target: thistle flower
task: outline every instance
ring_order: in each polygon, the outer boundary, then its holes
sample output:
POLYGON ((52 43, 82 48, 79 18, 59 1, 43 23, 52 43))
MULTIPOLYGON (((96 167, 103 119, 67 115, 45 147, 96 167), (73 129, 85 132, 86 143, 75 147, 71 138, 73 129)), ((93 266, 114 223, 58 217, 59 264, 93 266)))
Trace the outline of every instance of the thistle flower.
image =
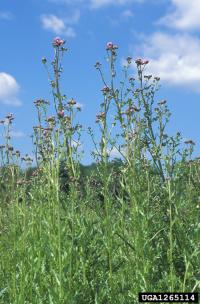
POLYGON ((112 42, 108 42, 106 46, 106 50, 110 50, 112 51, 119 48, 118 47, 118 46, 113 44, 112 42))
POLYGON ((112 42, 108 42, 106 46, 106 49, 109 50, 113 49, 113 43, 112 42))
POLYGON ((96 122, 100 122, 98 121, 105 119, 106 113, 104 112, 102 112, 96 115, 96 122))
POLYGON ((162 101, 158 102, 159 105, 162 105, 166 104, 167 101, 165 100, 160 100, 162 101))
POLYGON ((62 110, 63 111, 58 111, 58 113, 57 114, 59 118, 63 118, 64 116, 64 111, 62 110))
POLYGON ((148 60, 144 60, 140 58, 139 58, 135 60, 135 64, 136 62, 137 66, 146 65, 150 62, 148 60))
POLYGON ((104 93, 102 94, 106 94, 109 93, 110 89, 109 87, 105 86, 106 87, 102 87, 104 88, 100 90, 104 93))
POLYGON ((65 42, 65 40, 64 40, 59 37, 55 37, 53 41, 53 46, 57 47, 62 46, 65 42))

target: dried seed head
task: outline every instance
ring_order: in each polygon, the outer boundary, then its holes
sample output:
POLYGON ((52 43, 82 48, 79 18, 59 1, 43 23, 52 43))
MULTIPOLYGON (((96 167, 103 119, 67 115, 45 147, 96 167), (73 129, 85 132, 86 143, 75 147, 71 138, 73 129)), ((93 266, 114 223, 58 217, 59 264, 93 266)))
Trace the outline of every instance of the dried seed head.
POLYGON ((152 75, 144 75, 144 78, 148 80, 150 80, 152 77, 152 75))

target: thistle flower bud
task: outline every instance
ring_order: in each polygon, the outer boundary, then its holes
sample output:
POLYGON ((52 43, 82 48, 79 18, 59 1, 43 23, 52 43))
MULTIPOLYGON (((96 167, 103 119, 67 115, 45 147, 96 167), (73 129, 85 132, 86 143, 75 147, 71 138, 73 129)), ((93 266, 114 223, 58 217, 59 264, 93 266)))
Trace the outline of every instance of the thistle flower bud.
POLYGON ((46 64, 47 60, 44 56, 42 59, 42 63, 45 64, 46 64))
POLYGON ((162 101, 158 102, 158 105, 162 105, 166 104, 167 101, 165 100, 160 100, 162 101))
POLYGON ((184 143, 186 144, 195 145, 194 141, 190 139, 191 140, 186 140, 184 143))
POLYGON ((73 98, 67 103, 70 105, 75 105, 76 103, 76 102, 73 98))
POLYGON ((93 66, 97 69, 99 69, 101 67, 101 63, 99 62, 95 62, 97 63, 93 66))
POLYGON ((126 59, 128 64, 131 64, 132 60, 132 57, 128 56, 127 59, 126 59))

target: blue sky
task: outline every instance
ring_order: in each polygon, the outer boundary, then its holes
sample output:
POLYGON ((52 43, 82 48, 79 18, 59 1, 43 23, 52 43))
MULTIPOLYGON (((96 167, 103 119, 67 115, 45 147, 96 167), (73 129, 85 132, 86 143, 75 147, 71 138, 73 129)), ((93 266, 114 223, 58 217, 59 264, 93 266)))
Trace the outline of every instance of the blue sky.
MULTIPOLYGON (((79 120, 85 128, 89 126, 96 128, 95 123, 95 116, 99 109, 101 98, 100 90, 102 86, 99 76, 94 67, 95 61, 101 61, 106 67, 105 56, 105 46, 107 42, 111 41, 119 46, 118 57, 119 68, 124 57, 130 56, 135 59, 139 57, 150 59, 149 71, 156 76, 160 76, 162 86, 158 98, 167 99, 172 115, 169 129, 172 134, 180 130, 184 139, 193 139, 196 143, 195 154, 198 155, 200 138, 199 129, 200 93, 200 2, 195 0, 71 0, 0 0, 0 35, 1 39, 0 58, 0 119, 10 112, 15 114, 15 122, 13 126, 14 146, 24 152, 31 154, 32 148, 30 136, 32 132, 32 126, 36 124, 36 114, 33 104, 34 100, 40 98, 50 99, 50 88, 45 70, 41 63, 41 59, 44 55, 50 62, 53 57, 53 50, 50 43, 56 35, 65 39, 69 52, 65 55, 63 85, 64 93, 70 98, 75 98, 83 107, 79 120)), ((82 135, 87 152, 91 143, 86 134, 82 135)), ((88 154, 84 160, 85 164, 91 161, 88 154)))

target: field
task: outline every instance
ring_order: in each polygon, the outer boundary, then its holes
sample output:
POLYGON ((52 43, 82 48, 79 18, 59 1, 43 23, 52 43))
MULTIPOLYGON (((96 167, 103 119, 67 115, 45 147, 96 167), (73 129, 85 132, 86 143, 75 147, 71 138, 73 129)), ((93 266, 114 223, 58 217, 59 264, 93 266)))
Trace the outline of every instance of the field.
MULTIPOLYGON (((109 83, 105 78, 102 66, 98 61, 95 66, 103 84, 102 95, 103 101, 95 120, 99 127, 100 140, 96 141, 96 136, 91 127, 88 131, 94 144, 93 152, 94 162, 91 166, 81 166, 82 148, 81 141, 82 127, 76 120, 81 109, 74 99, 68 100, 61 91, 60 80, 62 73, 62 57, 66 52, 63 39, 56 38, 53 43, 55 57, 51 65, 53 76, 50 80, 54 110, 54 115, 48 116, 48 102, 42 99, 34 101, 38 117, 38 125, 34 127, 33 144, 35 152, 35 165, 32 169, 32 159, 27 155, 23 157, 12 147, 10 134, 12 129, 13 115, 9 114, 1 123, 5 136, 5 142, 0 147, 1 158, 0 183, 0 303, 23 304, 58 304, 105 304, 112 303, 127 304, 138 303, 138 292, 200 292, 200 223, 200 163, 198 158, 193 158, 194 141, 189 140, 183 144, 181 134, 168 135, 166 130, 171 114, 165 100, 157 101, 156 94, 159 88, 159 77, 144 74, 149 61, 138 58, 135 62, 136 73, 135 78, 130 77, 130 67, 133 61, 129 56, 123 71, 123 79, 119 82, 116 73, 117 46, 110 42, 106 46, 108 65, 109 83), (114 150, 118 158, 110 158, 114 150)), ((48 61, 44 57, 42 61, 49 73, 48 61)))

